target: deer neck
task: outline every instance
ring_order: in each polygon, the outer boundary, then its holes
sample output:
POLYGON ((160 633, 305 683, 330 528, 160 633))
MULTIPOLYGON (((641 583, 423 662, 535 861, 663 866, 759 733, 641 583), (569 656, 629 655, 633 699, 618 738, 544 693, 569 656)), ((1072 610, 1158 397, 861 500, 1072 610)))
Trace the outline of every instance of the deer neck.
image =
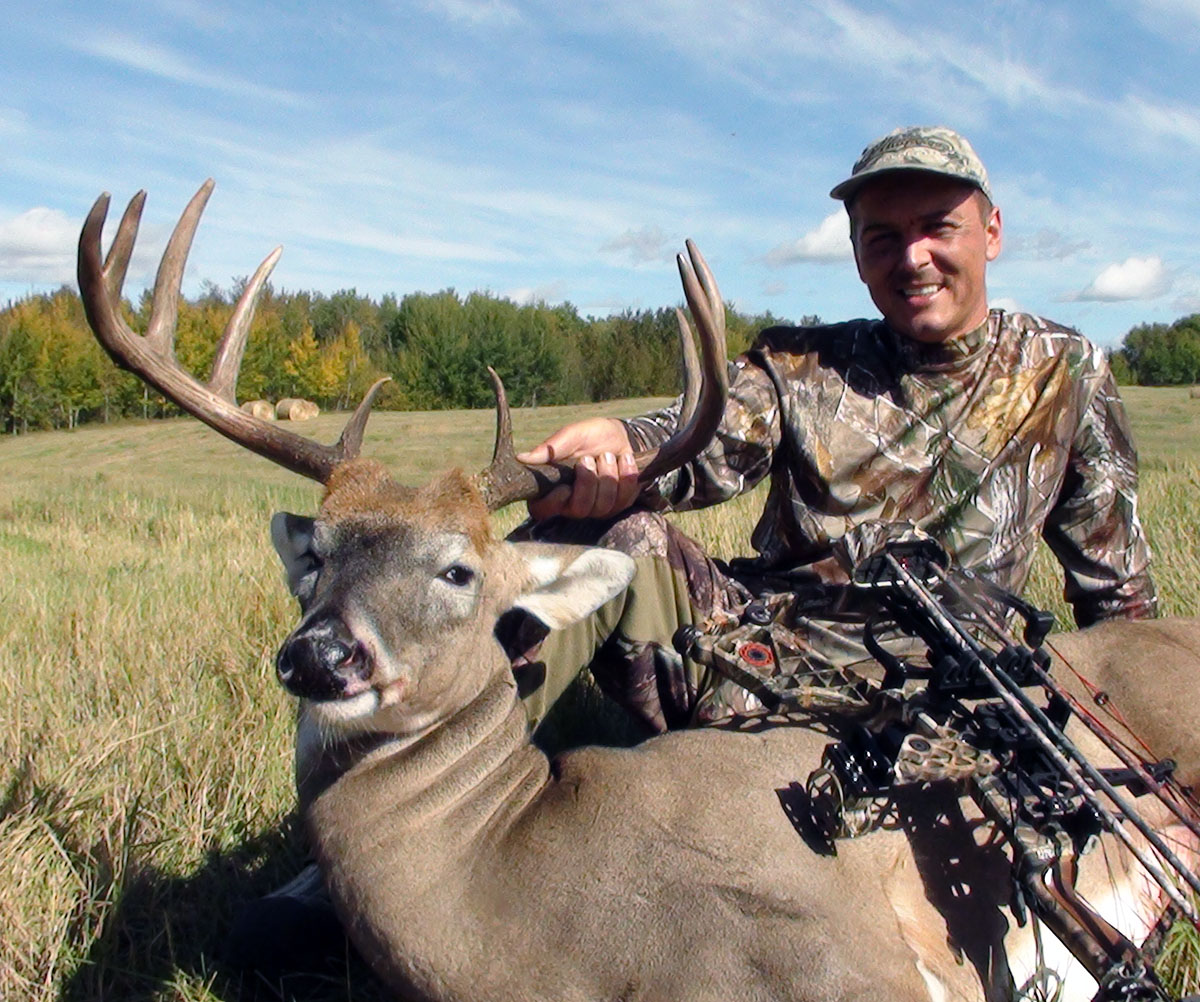
POLYGON ((460 711, 416 740, 385 739, 362 751, 361 757, 338 779, 315 796, 307 814, 319 852, 332 858, 353 858, 347 847, 373 841, 369 832, 386 832, 391 844, 404 845, 410 871, 434 879, 441 862, 452 864, 482 839, 493 839, 506 830, 548 783, 549 761, 529 740, 527 720, 509 672, 500 672, 460 711))

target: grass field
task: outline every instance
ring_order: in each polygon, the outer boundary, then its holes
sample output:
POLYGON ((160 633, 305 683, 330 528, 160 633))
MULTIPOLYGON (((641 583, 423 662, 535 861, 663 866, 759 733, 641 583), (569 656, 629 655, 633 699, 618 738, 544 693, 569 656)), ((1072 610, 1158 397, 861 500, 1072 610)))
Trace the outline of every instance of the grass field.
MULTIPOLYGON (((265 530, 274 510, 313 511, 319 489, 234 447, 194 422, 182 419, 0 440, 0 633, 6 656, 0 691, 0 998, 7 1000, 381 998, 372 978, 352 965, 327 976, 268 980, 231 971, 219 959, 223 935, 238 902, 265 893, 294 872, 303 851, 294 828, 290 775, 291 705, 273 678, 274 649, 296 619, 265 530)), ((1134 389, 1127 393, 1143 457, 1143 513, 1156 551, 1164 614, 1194 614, 1200 589, 1200 405, 1183 391, 1134 389)), ((368 430, 367 452, 387 462, 402 480, 418 483, 445 466, 482 467, 490 452, 492 416, 484 411, 375 415, 368 430)), ((752 498, 685 518, 686 529, 719 554, 743 552, 756 505, 752 498)), ((532 443, 577 413, 560 407, 517 413, 518 445, 532 443)), ((1042 562, 1033 597, 1059 609, 1057 573, 1042 562)), ((326 416, 305 427, 327 442, 336 437, 341 419, 326 416)), ((648 401, 627 401, 588 410, 616 414, 637 413, 648 401)))

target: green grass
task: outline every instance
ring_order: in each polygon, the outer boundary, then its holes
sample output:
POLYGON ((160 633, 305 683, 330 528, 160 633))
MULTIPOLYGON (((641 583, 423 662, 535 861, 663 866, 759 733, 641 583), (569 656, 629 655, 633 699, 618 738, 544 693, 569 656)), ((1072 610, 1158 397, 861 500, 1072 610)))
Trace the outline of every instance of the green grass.
MULTIPOLYGON (((304 849, 294 827, 290 769, 292 705, 273 680, 273 651, 296 618, 265 530, 272 511, 312 511, 320 489, 230 445, 188 419, 0 439, 0 640, 6 655, 0 688, 0 999, 182 1000, 381 998, 373 979, 355 967, 325 977, 269 981, 231 971, 219 959, 223 935, 238 902, 265 893, 294 872, 304 849)), ((1200 579, 1200 404, 1178 390, 1132 390, 1127 394, 1144 454, 1143 511, 1157 554, 1164 613, 1193 613, 1200 579)), ((492 416, 484 411, 376 415, 368 430, 368 452, 386 461, 403 481, 418 482, 445 466, 483 467, 491 450, 492 416)), ((686 518, 686 529, 721 556, 744 552, 760 499, 753 497, 686 518)), ((517 413, 518 444, 532 444, 579 412, 560 407, 517 413)), ((1054 567, 1043 561, 1033 588, 1038 601, 1052 603, 1060 587, 1054 567)), ((342 418, 331 415, 302 427, 324 441, 336 439, 342 418)), ((628 401, 589 409, 588 413, 635 414, 650 402, 628 401)), ((502 528, 516 521, 516 511, 503 515, 502 528)))

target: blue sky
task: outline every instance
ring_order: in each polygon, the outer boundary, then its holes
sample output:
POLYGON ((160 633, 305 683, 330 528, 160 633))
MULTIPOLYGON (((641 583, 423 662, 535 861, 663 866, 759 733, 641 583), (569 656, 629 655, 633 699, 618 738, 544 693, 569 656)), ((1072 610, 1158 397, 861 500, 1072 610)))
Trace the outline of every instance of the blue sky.
POLYGON ((990 299, 1075 325, 1102 344, 1116 345, 1131 325, 1200 311, 1200 0, 942 3, 756 0, 725 4, 646 0, 574 5, 540 0, 447 0, 289 4, 186 0, 80 2, 9 0, 0 46, 0 302, 73 281, 74 241, 95 195, 111 190, 118 210, 139 187, 150 195, 127 291, 147 284, 177 213, 206 176, 218 183, 190 259, 185 291, 247 275, 277 243, 286 249, 273 279, 277 287, 367 293, 485 289, 514 298, 572 302, 585 314, 674 304, 680 297, 671 257, 690 235, 708 257, 727 300, 744 310, 839 319, 876 314, 854 271, 841 210, 827 195, 869 141, 898 125, 943 123, 966 133, 987 164, 1005 223, 1005 249, 989 273, 990 299))

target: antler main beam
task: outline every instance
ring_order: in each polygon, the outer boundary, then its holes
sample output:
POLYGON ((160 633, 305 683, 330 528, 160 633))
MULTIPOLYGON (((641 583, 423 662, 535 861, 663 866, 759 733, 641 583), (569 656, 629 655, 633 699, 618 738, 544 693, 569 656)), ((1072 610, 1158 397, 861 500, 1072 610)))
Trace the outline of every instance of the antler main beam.
POLYGON ((337 465, 358 455, 370 407, 385 380, 377 381, 366 394, 334 445, 326 446, 240 411, 235 398, 236 383, 255 308, 265 284, 283 250, 278 247, 261 262, 239 299, 216 350, 212 376, 204 385, 180 365, 175 355, 174 344, 181 283, 193 237, 215 183, 208 178, 192 198, 176 226, 159 265, 152 298, 151 315, 145 336, 134 332, 121 314, 121 293, 144 207, 145 191, 138 192, 129 203, 106 258, 102 261, 101 236, 111 197, 106 192, 97 199, 84 224, 79 243, 78 280, 85 311, 95 336, 118 366, 132 372, 186 412, 233 441, 291 471, 324 483, 337 465))
MULTIPOLYGON (((699 332, 700 351, 698 360, 691 330, 683 310, 676 309, 684 362, 684 386, 683 402, 677 432, 659 447, 634 456, 639 469, 639 482, 645 484, 681 466, 700 453, 713 438, 722 416, 728 393, 726 362, 724 305, 712 273, 693 241, 687 240, 687 257, 676 255, 686 300, 699 332)), ((495 372, 489 368, 497 400, 497 433, 492 463, 476 477, 489 509, 495 510, 513 502, 542 496, 557 485, 574 481, 574 467, 566 464, 525 465, 516 460, 512 440, 510 415, 504 388, 495 372)))

